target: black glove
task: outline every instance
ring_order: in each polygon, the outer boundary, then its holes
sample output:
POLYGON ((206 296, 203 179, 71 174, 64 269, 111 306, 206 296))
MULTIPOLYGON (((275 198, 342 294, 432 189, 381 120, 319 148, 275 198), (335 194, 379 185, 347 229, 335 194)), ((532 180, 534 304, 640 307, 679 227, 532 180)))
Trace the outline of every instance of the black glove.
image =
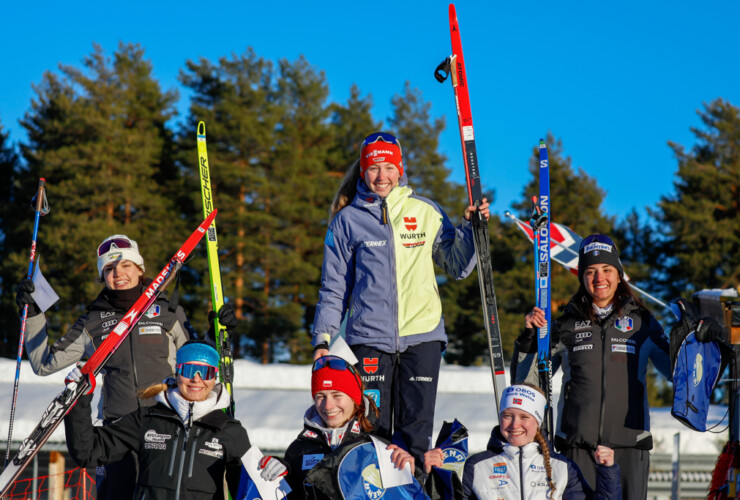
POLYGON ((696 331, 696 337, 699 342, 713 342, 722 339, 724 334, 723 327, 715 320, 709 317, 702 317, 696 331))
POLYGON ((31 293, 35 291, 35 286, 32 280, 28 278, 24 278, 17 287, 16 303, 19 308, 19 315, 21 315, 25 306, 28 305, 27 317, 32 317, 42 313, 31 295, 31 293))
MULTIPOLYGON (((233 307, 230 303, 226 303, 221 306, 218 315, 220 325, 230 332, 231 332, 238 327, 238 321, 233 307)), ((214 321, 216 317, 216 311, 210 311, 208 315, 209 329, 207 334, 209 338, 215 341, 214 321)))
POLYGON ((537 352, 538 348, 537 339, 537 328, 527 328, 525 327, 524 331, 519 335, 515 341, 515 343, 518 348, 519 352, 526 353, 532 353, 537 352))

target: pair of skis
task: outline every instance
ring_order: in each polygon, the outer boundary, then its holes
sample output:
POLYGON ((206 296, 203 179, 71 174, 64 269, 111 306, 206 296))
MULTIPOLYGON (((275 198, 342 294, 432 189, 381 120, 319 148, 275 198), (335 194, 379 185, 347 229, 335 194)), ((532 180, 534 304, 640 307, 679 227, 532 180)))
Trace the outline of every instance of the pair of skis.
POLYGON ((142 317, 164 289, 174 278, 186 259, 206 233, 215 218, 217 212, 214 210, 189 237, 147 288, 80 370, 84 376, 80 382, 69 384, 51 403, 44 412, 39 423, 30 435, 23 441, 17 454, 5 468, 0 476, 0 497, 6 494, 15 480, 49 438, 62 421, 63 418, 81 396, 94 390, 95 379, 106 363, 124 341, 140 318, 142 317))
MULTIPOLYGON (((435 71, 435 78, 441 83, 451 77, 456 102, 459 128, 466 175, 466 181, 469 205, 479 207, 482 202, 482 192, 468 87, 468 79, 463 54, 459 28, 454 4, 449 5, 449 19, 452 48, 452 55, 444 60, 435 71)), ((487 221, 479 210, 471 218, 478 269, 478 276, 484 316, 484 322, 489 344, 489 350, 497 412, 499 413, 500 398, 506 385, 503 351, 492 271, 492 264, 487 221)))
MULTIPOLYGON (((468 86, 468 79, 463 53, 459 27, 454 4, 449 5, 449 20, 452 48, 452 54, 435 69, 435 77, 440 83, 451 77, 456 103, 465 169, 469 204, 478 207, 482 201, 482 193, 468 86)), ((540 141, 540 167, 541 175, 539 208, 545 218, 538 218, 542 225, 539 229, 539 248, 535 245, 537 258, 536 263, 537 304, 546 311, 548 326, 540 330, 538 337, 538 367, 541 378, 541 386, 545 388, 548 401, 548 426, 552 429, 550 366, 549 357, 550 283, 549 198, 549 172, 546 146, 540 141)), ((471 219, 473 227, 474 241, 478 264, 478 272, 485 326, 488 339, 494 389, 498 414, 500 398, 506 386, 502 344, 493 278, 487 222, 479 211, 471 219)))
POLYGON ((538 350, 537 365, 539 376, 539 386, 544 390, 547 401, 546 417, 542 427, 544 435, 552 441, 554 434, 552 403, 551 350, 550 335, 551 313, 551 260, 550 199, 549 162, 545 140, 540 140, 539 147, 539 198, 533 196, 533 210, 530 222, 533 232, 536 302, 537 307, 543 310, 545 315, 546 325, 538 329, 538 350))
MULTIPOLYGON (((233 397, 233 359, 231 345, 227 330, 221 326, 218 314, 224 303, 224 299, 218 255, 218 244, 215 219, 209 227, 206 241, 212 303, 212 307, 216 314, 214 321, 214 331, 216 335, 217 348, 220 355, 219 378, 232 398, 227 412, 232 418, 235 414, 235 405, 233 397)), ((198 165, 201 189, 204 217, 208 217, 210 213, 215 210, 213 202, 209 165, 207 153, 206 130, 205 122, 201 121, 198 125, 197 136, 198 165)))

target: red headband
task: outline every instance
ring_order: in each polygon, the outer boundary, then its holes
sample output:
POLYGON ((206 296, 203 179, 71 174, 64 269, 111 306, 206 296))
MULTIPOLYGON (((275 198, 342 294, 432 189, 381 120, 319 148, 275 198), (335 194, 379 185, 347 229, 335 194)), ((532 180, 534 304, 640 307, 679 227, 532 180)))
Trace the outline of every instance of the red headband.
POLYGON ((359 406, 361 402, 362 395, 359 383, 354 373, 349 370, 335 370, 328 366, 312 372, 311 391, 312 399, 317 392, 324 390, 334 390, 342 392, 346 394, 359 406))
POLYGON ((404 174, 401 150, 398 145, 386 142, 381 140, 376 141, 362 148, 360 162, 361 176, 364 180, 365 172, 370 165, 383 162, 389 162, 395 165, 399 171, 399 176, 404 174))

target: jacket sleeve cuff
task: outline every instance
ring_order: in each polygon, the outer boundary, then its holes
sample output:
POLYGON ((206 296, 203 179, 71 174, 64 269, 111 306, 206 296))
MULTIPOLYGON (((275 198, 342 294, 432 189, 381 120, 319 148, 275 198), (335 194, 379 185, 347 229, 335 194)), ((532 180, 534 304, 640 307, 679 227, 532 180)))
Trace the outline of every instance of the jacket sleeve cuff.
POLYGON ((327 350, 331 340, 331 335, 327 333, 315 333, 313 337, 312 343, 314 346, 314 350, 321 348, 326 348, 327 350))

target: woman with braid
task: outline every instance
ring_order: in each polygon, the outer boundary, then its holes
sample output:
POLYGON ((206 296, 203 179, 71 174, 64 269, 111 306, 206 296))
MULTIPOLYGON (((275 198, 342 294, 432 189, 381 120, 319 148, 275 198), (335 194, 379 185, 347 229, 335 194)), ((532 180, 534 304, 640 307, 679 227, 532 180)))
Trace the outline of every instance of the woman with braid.
POLYGON ((577 466, 562 455, 555 453, 540 431, 547 399, 538 387, 527 385, 514 385, 505 389, 501 399, 499 420, 500 425, 494 428, 486 451, 471 456, 466 462, 463 477, 463 498, 483 500, 494 499, 622 499, 619 466, 614 463, 614 450, 600 445, 594 452, 597 468, 596 489, 592 491, 577 466))

